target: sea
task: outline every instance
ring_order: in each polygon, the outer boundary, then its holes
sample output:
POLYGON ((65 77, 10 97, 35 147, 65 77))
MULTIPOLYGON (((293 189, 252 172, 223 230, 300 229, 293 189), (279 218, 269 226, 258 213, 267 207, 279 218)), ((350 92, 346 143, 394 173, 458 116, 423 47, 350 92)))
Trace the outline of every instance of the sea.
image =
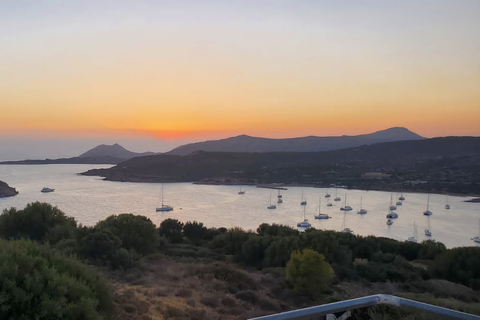
POLYGON ((419 242, 430 238, 443 243, 449 248, 477 245, 471 238, 480 234, 480 203, 465 202, 473 197, 449 196, 439 194, 403 193, 405 200, 395 211, 399 216, 391 226, 385 225, 391 199, 396 202, 400 196, 400 192, 365 191, 340 188, 288 187, 286 191, 251 186, 200 185, 191 183, 164 183, 140 183, 106 181, 99 177, 83 176, 78 174, 93 168, 107 168, 112 165, 0 165, 0 179, 20 191, 17 196, 0 199, 0 212, 12 207, 22 209, 29 203, 37 201, 51 203, 83 225, 92 226, 111 215, 130 213, 149 217, 157 226, 166 218, 173 218, 183 222, 194 221, 202 222, 206 227, 239 227, 249 230, 255 230, 263 223, 287 225, 296 228, 296 224, 306 217, 316 229, 341 231, 343 224, 353 230, 354 234, 365 236, 371 235, 405 241, 416 234, 419 242), (174 207, 171 212, 156 212, 156 207, 161 206, 162 188, 164 203, 174 207), (331 218, 327 220, 314 219, 320 203, 320 213, 328 214, 331 218), (429 220, 432 237, 425 237, 424 232, 429 220), (55 188, 54 193, 40 193, 42 187, 55 188), (364 215, 357 214, 361 204, 369 212, 364 215), (345 204, 351 206, 354 210, 346 212, 340 210, 345 204), (423 215, 428 203, 432 215, 428 217, 423 215), (330 193, 332 206, 327 206, 326 193, 330 193), (266 209, 270 202, 276 204, 276 209, 266 209), (276 203, 280 191, 284 203, 276 203), (306 206, 299 205, 303 196, 307 202, 306 206), (341 201, 333 201, 335 195, 341 196, 341 201), (452 209, 444 209, 447 200, 452 209), (240 189, 246 193, 239 194, 240 189))

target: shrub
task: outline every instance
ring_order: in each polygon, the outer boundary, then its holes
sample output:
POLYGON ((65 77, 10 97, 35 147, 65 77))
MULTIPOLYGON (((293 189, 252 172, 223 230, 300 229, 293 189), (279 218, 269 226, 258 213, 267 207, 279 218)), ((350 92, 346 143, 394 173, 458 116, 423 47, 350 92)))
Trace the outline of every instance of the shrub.
POLYGON ((286 268, 286 278, 294 287, 299 294, 303 294, 311 296, 318 296, 321 291, 326 289, 334 279, 335 274, 332 268, 323 255, 311 249, 304 249, 306 250, 292 252, 291 257, 286 268))
POLYGON ((132 250, 143 255, 155 252, 159 243, 159 236, 155 226, 147 217, 130 214, 121 214, 117 216, 113 215, 104 220, 97 223, 96 229, 101 230, 99 229, 107 230, 117 237, 121 240, 122 247, 129 251, 132 250))
POLYGON ((76 223, 74 218, 68 217, 59 209, 47 203, 34 202, 27 205, 24 209, 19 211, 14 208, 6 209, 0 217, 0 237, 8 239, 18 239, 25 238, 36 241, 45 242, 56 243, 63 239, 72 238, 76 228, 76 223))
POLYGON ((199 245, 204 238, 207 233, 208 229, 204 227, 203 223, 194 221, 195 222, 187 222, 183 227, 183 231, 185 236, 189 239, 195 244, 199 245))
POLYGON ((110 293, 105 281, 95 272, 91 268, 72 258, 68 258, 54 250, 26 240, 10 241, 0 240, 0 319, 77 319, 109 319, 112 311, 112 301, 110 293))
POLYGON ((182 237, 183 223, 175 219, 170 218, 165 220, 160 224, 159 231, 160 236, 162 236, 166 238, 173 243, 178 243, 182 242, 182 237))

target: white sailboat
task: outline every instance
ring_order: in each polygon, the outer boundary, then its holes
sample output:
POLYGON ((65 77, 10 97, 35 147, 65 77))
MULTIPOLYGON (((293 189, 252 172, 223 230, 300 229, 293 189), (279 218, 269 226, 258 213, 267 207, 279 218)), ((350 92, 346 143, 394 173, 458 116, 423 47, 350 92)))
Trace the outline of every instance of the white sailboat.
POLYGON ((245 194, 245 192, 246 191, 242 190, 241 186, 240 189, 238 192, 239 195, 245 194))
POLYGON ((357 214, 366 214, 367 212, 367 210, 363 208, 362 203, 363 198, 361 196, 360 209, 361 210, 357 211, 357 214))
POLYGON ((329 219, 330 217, 326 214, 322 214, 321 211, 321 198, 319 198, 318 210, 318 214, 314 215, 314 218, 317 219, 329 219))
POLYGON ((327 191, 325 195, 325 198, 330 198, 331 196, 332 195, 328 192, 328 188, 327 187, 327 191))
POLYGON ((429 209, 429 194, 427 197, 427 203, 426 212, 425 210, 423 214, 427 216, 431 216, 433 214, 429 209))
POLYGON ((303 221, 298 223, 297 222, 297 227, 306 228, 310 228, 311 226, 311 225, 307 219, 306 220, 305 213, 306 207, 304 207, 303 217, 303 221))
POLYGON ((404 198, 403 193, 402 191, 400 198, 399 196, 398 200, 403 201, 405 200, 405 196, 404 198))
POLYGON ((327 202, 326 206, 329 207, 333 206, 334 205, 330 202, 330 198, 327 198, 327 202))
POLYGON ((346 227, 346 211, 344 211, 344 215, 341 229, 341 232, 346 233, 348 233, 352 234, 353 232, 353 230, 348 227, 346 227))
POLYGON ((448 196, 447 194, 446 199, 445 209, 449 210, 450 208, 450 206, 448 200, 448 196))
POLYGON ((299 203, 303 206, 307 205, 306 197, 305 197, 303 189, 302 190, 302 194, 301 203, 299 203))
POLYGON ((480 218, 479 221, 479 231, 478 236, 473 237, 472 239, 475 243, 479 243, 480 245, 480 218))
POLYGON ((389 206, 390 210, 395 210, 397 209, 396 205, 393 205, 393 194, 391 194, 390 208, 389 206))
POLYGON ((414 234, 413 236, 408 238, 408 241, 413 242, 415 242, 416 244, 417 240, 417 231, 416 226, 414 221, 414 234))
POLYGON ((427 216, 427 227, 424 231, 425 236, 430 237, 432 236, 430 224, 430 216, 427 216))
POLYGON ((271 199, 271 195, 270 193, 269 204, 267 207, 267 209, 276 209, 276 205, 274 204, 272 204, 271 199))
POLYGON ((157 207, 156 210, 158 212, 165 212, 172 211, 174 207, 164 204, 164 186, 162 182, 161 202, 161 207, 157 207))
POLYGON ((347 200, 347 194, 345 194, 345 200, 344 207, 340 208, 340 210, 345 211, 351 211, 352 209, 352 207, 351 207, 346 204, 347 200))
POLYGON ((335 188, 335 196, 334 201, 340 201, 341 199, 341 198, 337 196, 337 188, 335 188))

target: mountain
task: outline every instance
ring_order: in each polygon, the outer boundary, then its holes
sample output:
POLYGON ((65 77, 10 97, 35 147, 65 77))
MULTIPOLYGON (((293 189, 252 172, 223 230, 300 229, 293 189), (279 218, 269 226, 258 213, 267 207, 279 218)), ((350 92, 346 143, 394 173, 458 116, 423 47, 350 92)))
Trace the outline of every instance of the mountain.
POLYGON ((109 157, 123 159, 127 160, 135 157, 142 156, 152 155, 155 153, 151 152, 138 153, 127 150, 118 144, 108 145, 102 144, 78 156, 78 158, 94 158, 109 157))
POLYGON ((116 164, 135 157, 153 155, 156 153, 150 152, 138 153, 127 150, 118 144, 110 145, 106 145, 102 144, 76 157, 55 159, 33 160, 7 161, 0 162, 0 164, 116 164))
POLYGON ((325 186, 332 184, 339 184, 361 189, 382 189, 428 191, 444 191, 460 193, 480 193, 480 137, 446 137, 440 138, 381 143, 340 150, 317 152, 287 152, 251 153, 207 152, 199 151, 183 156, 167 154, 134 158, 108 169, 93 169, 82 174, 102 176, 107 180, 118 181, 147 182, 194 182, 228 184, 263 184, 278 183, 291 185, 302 184, 325 186), (366 173, 382 173, 382 175, 370 175, 366 173))
POLYGON ((348 148, 384 142, 388 142, 408 140, 420 140, 424 138, 402 127, 392 128, 368 134, 351 136, 318 137, 314 136, 284 139, 279 139, 261 138, 242 135, 225 139, 201 142, 184 145, 171 150, 168 154, 177 155, 186 155, 199 150, 215 152, 311 152, 328 151, 348 148))

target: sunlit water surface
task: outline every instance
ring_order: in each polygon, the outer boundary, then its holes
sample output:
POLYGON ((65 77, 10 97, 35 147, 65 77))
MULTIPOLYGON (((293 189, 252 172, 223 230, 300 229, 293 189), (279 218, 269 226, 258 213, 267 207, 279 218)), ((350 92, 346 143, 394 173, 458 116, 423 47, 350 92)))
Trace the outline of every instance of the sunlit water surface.
MULTIPOLYGON (((174 218, 184 222, 191 221, 200 221, 209 227, 231 227, 235 226, 254 230, 262 223, 276 223, 296 227, 296 223, 303 220, 304 208, 300 204, 303 191, 308 202, 305 208, 306 217, 316 229, 340 230, 345 214, 338 209, 343 206, 347 194, 347 204, 354 209, 345 215, 345 223, 358 235, 372 235, 392 238, 403 241, 414 234, 414 222, 417 230, 419 242, 426 238, 423 231, 427 224, 427 217, 423 215, 427 204, 427 194, 404 193, 406 200, 395 211, 400 215, 391 226, 386 226, 386 216, 392 195, 395 202, 400 194, 387 192, 337 189, 328 189, 333 207, 327 207, 327 200, 324 196, 327 188, 293 187, 281 191, 284 202, 274 210, 267 209, 270 200, 276 203, 278 190, 258 188, 254 186, 241 186, 246 194, 238 195, 239 186, 196 185, 189 183, 169 183, 164 185, 164 202, 174 207, 172 212, 156 212, 155 208, 161 204, 161 184, 147 183, 133 183, 104 181, 99 177, 89 177, 76 174, 92 168, 109 167, 109 165, 0 165, 0 179, 20 191, 16 197, 0 198, 0 210, 15 207, 20 210, 28 203, 36 201, 47 202, 58 207, 69 216, 74 217, 78 222, 89 226, 113 214, 128 213, 147 216, 158 226, 165 218, 174 218), (317 220, 313 218, 321 197, 321 212, 332 216, 327 220, 317 220), (362 197, 363 207, 369 211, 366 215, 356 214, 362 197), (56 189, 51 193, 40 193, 44 186, 56 189), (343 200, 334 203, 335 190, 343 200)), ((431 238, 444 243, 447 247, 470 246, 476 245, 470 238, 479 234, 480 204, 464 202, 468 197, 449 196, 450 210, 444 208, 447 200, 445 195, 431 194, 430 199, 430 211, 434 212, 430 218, 431 230, 433 234, 431 238)))

